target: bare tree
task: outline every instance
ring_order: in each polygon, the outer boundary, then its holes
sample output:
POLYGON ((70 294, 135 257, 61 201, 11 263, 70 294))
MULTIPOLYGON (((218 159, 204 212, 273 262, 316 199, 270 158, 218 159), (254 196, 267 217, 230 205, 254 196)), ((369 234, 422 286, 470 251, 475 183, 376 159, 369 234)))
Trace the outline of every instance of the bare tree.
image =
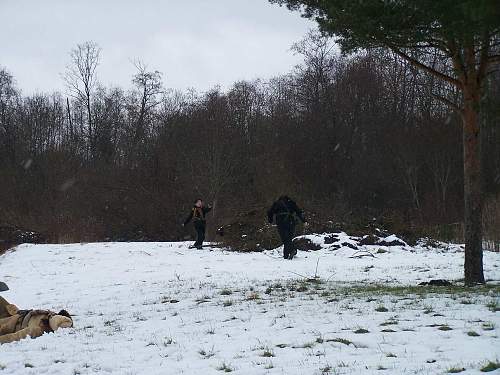
POLYGON ((2 155, 2 149, 4 149, 5 156, 14 161, 16 152, 15 145, 15 139, 16 135, 13 126, 11 118, 11 113, 13 109, 13 103, 17 95, 17 92, 14 85, 14 79, 10 73, 3 68, 0 68, 0 160, 2 155))
POLYGON ((135 126, 133 138, 133 148, 136 152, 138 146, 144 138, 146 134, 146 118, 151 111, 162 102, 158 98, 164 91, 162 79, 162 73, 156 70, 154 71, 148 71, 147 66, 139 60, 135 60, 134 65, 138 71, 133 77, 132 82, 136 87, 138 89, 140 98, 139 103, 139 109, 137 114, 137 118, 135 122, 135 126))
POLYGON ((86 107, 89 145, 91 155, 93 150, 94 140, 92 114, 92 96, 97 83, 96 70, 100 61, 100 54, 101 50, 95 42, 88 41, 82 44, 78 44, 70 53, 71 62, 67 67, 63 77, 71 96, 82 103, 86 107))

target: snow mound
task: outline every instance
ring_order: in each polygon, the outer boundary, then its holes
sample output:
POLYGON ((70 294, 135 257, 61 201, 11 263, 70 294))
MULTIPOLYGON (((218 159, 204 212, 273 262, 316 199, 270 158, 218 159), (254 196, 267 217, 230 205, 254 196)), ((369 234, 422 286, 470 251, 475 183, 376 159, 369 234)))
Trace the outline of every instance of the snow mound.
POLYGON ((410 248, 406 242, 395 235, 391 235, 384 237, 380 237, 372 235, 368 235, 361 237, 347 235, 345 232, 339 232, 337 233, 328 233, 308 235, 298 236, 294 240, 299 250, 318 250, 322 249, 335 251, 341 249, 343 250, 350 249, 358 251, 368 252, 382 248, 393 247, 398 247, 402 249, 408 249, 410 248))

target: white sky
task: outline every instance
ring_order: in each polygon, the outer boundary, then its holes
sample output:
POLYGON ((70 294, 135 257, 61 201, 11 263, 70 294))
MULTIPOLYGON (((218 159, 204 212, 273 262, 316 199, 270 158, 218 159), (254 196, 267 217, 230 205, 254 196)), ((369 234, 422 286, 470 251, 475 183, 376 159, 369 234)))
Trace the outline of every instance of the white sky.
POLYGON ((69 51, 79 43, 90 40, 97 42, 102 49, 98 78, 105 86, 114 85, 129 89, 135 69, 130 61, 138 58, 145 62, 149 69, 161 71, 164 75, 165 86, 178 89, 194 88, 203 91, 220 84, 223 88, 238 80, 270 77, 287 72, 301 60, 290 51, 291 44, 301 39, 309 29, 315 28, 314 22, 301 18, 299 14, 261 0, 0 0, 0 34, 3 40, 0 44, 0 64, 13 74, 20 89, 26 94, 65 89, 60 75, 69 61, 69 51))

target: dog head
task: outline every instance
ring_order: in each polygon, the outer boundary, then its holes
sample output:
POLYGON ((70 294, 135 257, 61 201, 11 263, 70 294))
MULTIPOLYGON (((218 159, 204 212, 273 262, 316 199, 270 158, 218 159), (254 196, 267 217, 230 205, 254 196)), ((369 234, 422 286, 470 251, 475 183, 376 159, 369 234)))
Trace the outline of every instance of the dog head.
POLYGON ((61 311, 54 315, 49 318, 49 325, 52 330, 55 331, 60 328, 68 328, 73 327, 73 321, 71 315, 65 310, 61 310, 61 311))

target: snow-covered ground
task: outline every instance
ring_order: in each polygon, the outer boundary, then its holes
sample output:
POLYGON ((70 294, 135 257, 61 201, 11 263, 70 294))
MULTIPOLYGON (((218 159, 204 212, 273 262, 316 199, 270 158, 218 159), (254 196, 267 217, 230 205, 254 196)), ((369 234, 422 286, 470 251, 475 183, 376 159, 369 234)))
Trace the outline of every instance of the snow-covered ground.
MULTIPOLYGON (((0 257, 0 279, 9 284, 10 290, 0 294, 21 308, 65 308, 75 315, 75 328, 0 346, 0 374, 219 374, 225 371, 244 374, 437 374, 464 367, 468 374, 476 374, 486 362, 500 360, 499 315, 500 253, 484 253, 485 274, 490 286, 469 289, 416 287, 419 282, 434 279, 460 280, 463 273, 463 250, 458 245, 445 248, 363 246, 357 250, 344 246, 336 250, 323 242, 326 236, 318 235, 308 238, 324 247, 316 252, 302 252, 292 261, 282 260, 278 250, 261 253, 240 253, 208 248, 201 250, 188 249, 188 243, 101 243, 58 245, 22 245, 0 257), (375 255, 359 257, 365 251, 375 255)), ((340 233, 340 244, 351 240, 340 233)))

